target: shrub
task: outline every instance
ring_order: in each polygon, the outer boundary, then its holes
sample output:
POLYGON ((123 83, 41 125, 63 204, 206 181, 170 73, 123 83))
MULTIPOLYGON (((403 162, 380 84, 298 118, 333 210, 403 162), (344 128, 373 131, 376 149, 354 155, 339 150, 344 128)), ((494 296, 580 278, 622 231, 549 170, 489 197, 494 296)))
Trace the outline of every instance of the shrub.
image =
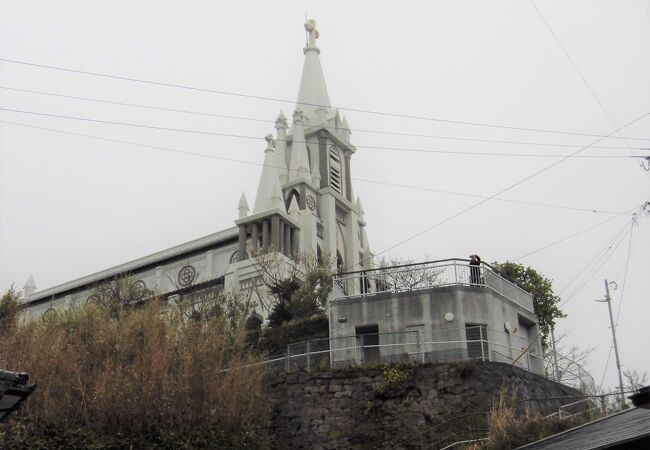
POLYGON ((319 339, 328 338, 329 334, 329 323, 327 317, 317 315, 308 319, 298 320, 295 319, 281 326, 270 327, 263 330, 261 337, 257 346, 258 350, 269 355, 278 355, 286 353, 287 345, 311 339, 319 339))

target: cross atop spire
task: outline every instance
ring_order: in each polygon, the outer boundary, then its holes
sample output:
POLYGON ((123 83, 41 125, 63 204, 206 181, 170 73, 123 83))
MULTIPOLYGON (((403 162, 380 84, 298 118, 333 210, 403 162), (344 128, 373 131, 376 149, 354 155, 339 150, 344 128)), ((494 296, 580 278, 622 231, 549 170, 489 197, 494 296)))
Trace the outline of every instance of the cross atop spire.
POLYGON ((307 40, 307 44, 304 50, 305 57, 297 102, 297 107, 303 110, 306 119, 305 123, 309 126, 313 126, 317 123, 322 122, 323 118, 318 116, 317 109, 322 108, 327 109, 331 107, 328 93, 319 57, 320 51, 316 44, 316 40, 319 36, 315 20, 309 18, 304 25, 305 29, 308 34, 307 40))
POLYGON ((308 35, 307 47, 316 47, 316 39, 319 38, 319 33, 316 27, 316 23, 314 19, 310 19, 305 22, 304 26, 306 31, 307 31, 308 35))

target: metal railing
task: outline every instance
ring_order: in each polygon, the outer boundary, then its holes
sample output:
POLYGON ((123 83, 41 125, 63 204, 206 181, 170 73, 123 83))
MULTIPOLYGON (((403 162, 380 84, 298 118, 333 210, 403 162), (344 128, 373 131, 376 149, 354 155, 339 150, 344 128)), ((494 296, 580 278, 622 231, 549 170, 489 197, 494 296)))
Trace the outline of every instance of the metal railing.
POLYGON ((385 293, 395 293, 458 285, 484 287, 504 296, 530 312, 534 312, 532 295, 501 276, 489 264, 471 265, 468 260, 456 259, 443 260, 388 267, 384 267, 368 270, 341 273, 334 275, 334 300, 356 297, 361 297, 385 293))
MULTIPOLYGON (((309 340, 288 345, 285 355, 271 357, 263 363, 279 371, 311 370, 376 365, 399 362, 433 363, 463 361, 485 361, 506 363, 543 376, 547 376, 545 368, 549 363, 543 355, 537 354, 533 348, 528 349, 528 339, 488 329, 482 326, 444 329, 427 332, 417 331, 408 331, 392 333, 382 333, 309 340)), ((567 358, 560 359, 566 374, 570 371, 573 375, 558 381, 567 385, 580 388, 586 388, 593 380, 579 364, 567 358)))

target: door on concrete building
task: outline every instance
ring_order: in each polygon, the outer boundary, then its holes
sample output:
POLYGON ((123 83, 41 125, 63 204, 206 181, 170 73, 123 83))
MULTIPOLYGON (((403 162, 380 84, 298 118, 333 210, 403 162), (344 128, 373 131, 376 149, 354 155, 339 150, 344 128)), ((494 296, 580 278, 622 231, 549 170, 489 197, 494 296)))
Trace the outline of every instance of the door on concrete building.
POLYGON ((537 338, 535 331, 534 332, 535 323, 525 317, 518 314, 518 327, 519 329, 517 333, 519 337, 516 347, 517 356, 520 356, 518 364, 530 370, 534 369, 531 366, 535 364, 536 360, 536 350, 537 346, 531 343, 537 338))
POLYGON ((360 352, 361 364, 376 364, 380 362, 379 334, 378 325, 376 324, 372 324, 370 325, 358 326, 355 328, 357 340, 357 346, 360 352))
POLYGON ((487 329, 487 324, 465 323, 465 330, 467 345, 467 354, 469 359, 489 360, 487 329))

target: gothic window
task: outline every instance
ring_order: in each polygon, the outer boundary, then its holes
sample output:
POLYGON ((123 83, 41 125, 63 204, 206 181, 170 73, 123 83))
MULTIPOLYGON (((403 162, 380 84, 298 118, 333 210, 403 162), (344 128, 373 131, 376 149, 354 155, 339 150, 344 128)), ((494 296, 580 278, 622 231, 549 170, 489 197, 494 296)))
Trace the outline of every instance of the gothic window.
POLYGON ((336 146, 331 145, 329 150, 330 168, 330 184, 335 191, 342 194, 342 166, 340 154, 336 146))
POLYGON ((345 243, 343 235, 343 231, 340 225, 336 225, 336 240, 337 262, 337 269, 340 271, 345 269, 345 262, 346 264, 345 258, 346 252, 345 243))
POLYGON ((293 189, 294 190, 291 190, 286 198, 286 208, 288 211, 292 201, 292 200, 295 196, 296 199, 296 203, 300 209, 300 196, 297 190, 293 189))

